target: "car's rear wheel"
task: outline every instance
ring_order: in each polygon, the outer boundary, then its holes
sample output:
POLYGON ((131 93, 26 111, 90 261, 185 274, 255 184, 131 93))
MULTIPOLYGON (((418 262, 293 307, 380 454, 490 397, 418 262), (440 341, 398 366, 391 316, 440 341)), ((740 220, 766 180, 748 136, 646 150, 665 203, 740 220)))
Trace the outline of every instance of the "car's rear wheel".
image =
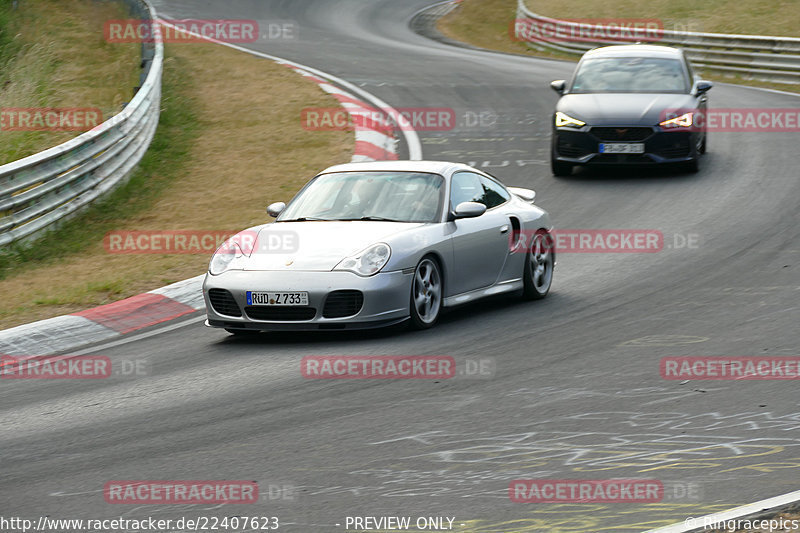
POLYGON ((551 169, 554 176, 563 177, 572 175, 573 164, 559 161, 554 158, 551 158, 551 169))
POLYGON ((553 238, 546 230, 539 230, 534 236, 526 254, 523 278, 524 284, 523 297, 530 300, 541 299, 548 295, 552 282, 553 272, 555 260, 553 238))
POLYGON ((411 326, 416 329, 426 329, 435 325, 441 312, 443 291, 443 280, 440 267, 434 258, 427 256, 420 261, 415 270, 413 278, 410 299, 410 312, 411 326))

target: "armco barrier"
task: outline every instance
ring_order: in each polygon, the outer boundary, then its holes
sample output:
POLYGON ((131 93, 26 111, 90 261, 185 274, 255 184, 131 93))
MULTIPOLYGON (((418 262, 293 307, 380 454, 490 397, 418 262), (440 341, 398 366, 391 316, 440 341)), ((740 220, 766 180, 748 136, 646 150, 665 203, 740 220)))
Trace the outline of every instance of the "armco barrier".
MULTIPOLYGON (((783 83, 800 83, 800 38, 761 36, 674 31, 665 29, 658 31, 657 43, 679 47, 685 50, 692 63, 698 67, 739 75, 744 78, 783 83)), ((570 54, 580 55, 593 48, 613 44, 631 44, 631 41, 570 41, 566 39, 532 38, 528 32, 524 39, 528 45, 540 49, 548 49, 570 54)), ((517 20, 527 19, 540 26, 547 24, 570 31, 591 30, 602 30, 602 25, 564 21, 543 16, 535 13, 528 8, 524 0, 518 0, 517 20)), ((515 24, 515 37, 520 38, 520 30, 523 26, 515 24)), ((640 42, 648 42, 645 37, 640 42)))
MULTIPOLYGON (((150 144, 158 123, 160 106, 163 46, 157 38, 155 43, 142 45, 143 80, 135 95, 120 113, 89 131, 62 144, 25 158, 0 166, 0 246, 32 239, 66 218, 76 213, 126 181, 150 144)), ((143 18, 154 19, 154 12, 146 0, 125 0, 135 14, 143 18)))

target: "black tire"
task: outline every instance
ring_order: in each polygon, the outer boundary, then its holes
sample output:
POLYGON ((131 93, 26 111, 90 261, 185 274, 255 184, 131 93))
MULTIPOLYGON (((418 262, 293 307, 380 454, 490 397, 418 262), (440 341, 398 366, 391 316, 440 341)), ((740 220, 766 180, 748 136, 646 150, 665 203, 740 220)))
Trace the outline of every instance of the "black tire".
POLYGON ((415 269, 411 288, 409 309, 410 313, 410 326, 414 329, 421 330, 433 327, 437 322, 441 313, 443 292, 443 278, 440 267, 436 259, 430 256, 422 258, 415 269))
POLYGON ((703 139, 700 146, 698 150, 700 154, 705 154, 707 151, 707 134, 703 134, 703 139))
POLYGON ((700 154, 698 153, 693 159, 689 161, 684 164, 684 170, 689 173, 698 173, 699 169, 700 154))
POLYGON ((555 261, 555 252, 553 238, 546 230, 538 230, 534 236, 525 255, 523 278, 524 283, 523 298, 529 300, 537 300, 546 297, 552 285, 553 272, 555 261))
POLYGON ((560 177, 564 177, 572 175, 573 166, 572 164, 556 160, 555 158, 551 158, 551 169, 554 176, 560 177))

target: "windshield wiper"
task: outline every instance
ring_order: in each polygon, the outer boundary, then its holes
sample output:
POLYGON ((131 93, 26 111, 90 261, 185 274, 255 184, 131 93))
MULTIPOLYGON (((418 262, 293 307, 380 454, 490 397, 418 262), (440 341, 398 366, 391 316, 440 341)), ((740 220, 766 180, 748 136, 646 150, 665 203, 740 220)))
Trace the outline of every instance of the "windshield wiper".
POLYGON ((292 219, 280 220, 276 222, 294 222, 315 221, 332 221, 332 219, 328 219, 315 217, 298 217, 300 218, 292 219))
POLYGON ((336 219, 342 221, 378 221, 399 222, 406 222, 402 220, 383 217, 377 216, 365 216, 358 218, 336 219))

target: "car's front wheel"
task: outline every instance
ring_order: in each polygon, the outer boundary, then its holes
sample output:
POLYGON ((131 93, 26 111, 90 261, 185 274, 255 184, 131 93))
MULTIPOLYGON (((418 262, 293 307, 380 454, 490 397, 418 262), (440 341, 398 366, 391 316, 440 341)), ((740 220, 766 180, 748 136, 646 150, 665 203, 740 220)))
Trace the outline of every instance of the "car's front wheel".
POLYGON ((533 300, 544 298, 548 293, 551 286, 555 261, 554 254, 554 243, 551 235, 546 230, 539 230, 535 235, 526 254, 523 278, 524 283, 523 296, 527 299, 533 300))
POLYGON ((411 326, 416 329, 426 329, 435 325, 438 320, 442 307, 443 285, 441 270, 436 260, 431 257, 424 257, 418 264, 415 270, 412 283, 410 302, 410 312, 411 326))

